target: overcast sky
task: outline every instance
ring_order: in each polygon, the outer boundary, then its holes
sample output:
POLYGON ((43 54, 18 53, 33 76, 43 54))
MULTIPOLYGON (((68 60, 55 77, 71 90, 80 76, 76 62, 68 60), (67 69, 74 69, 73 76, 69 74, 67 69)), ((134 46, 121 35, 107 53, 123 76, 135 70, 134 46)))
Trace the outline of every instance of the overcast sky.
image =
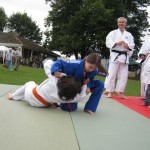
MULTIPOLYGON (((14 13, 19 12, 24 13, 25 11, 28 15, 28 16, 32 18, 32 20, 37 22, 37 24, 41 29, 41 31, 45 31, 44 22, 44 18, 46 18, 48 14, 48 12, 50 9, 50 8, 49 4, 45 4, 45 0, 0 0, 0 7, 3 7, 5 10, 5 12, 8 17, 14 13)), ((150 18, 150 7, 148 7, 149 16, 150 18)), ((149 20, 150 22, 150 19, 149 20)))
POLYGON ((29 17, 31 17, 33 21, 36 21, 38 26, 40 27, 42 31, 45 31, 44 22, 44 18, 46 18, 48 14, 48 12, 50 9, 50 8, 49 4, 45 4, 45 0, 0 0, 0 7, 3 7, 5 11, 5 12, 8 17, 14 13, 19 12, 23 13, 25 12, 27 13, 29 17))

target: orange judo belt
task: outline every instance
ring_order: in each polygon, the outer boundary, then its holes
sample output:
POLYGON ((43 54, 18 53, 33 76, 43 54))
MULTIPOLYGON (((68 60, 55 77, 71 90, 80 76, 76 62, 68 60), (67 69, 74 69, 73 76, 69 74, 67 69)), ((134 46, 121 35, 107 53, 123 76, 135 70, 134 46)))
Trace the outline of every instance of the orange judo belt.
POLYGON ((36 88, 35 86, 32 90, 33 95, 43 104, 46 106, 49 106, 49 103, 40 96, 37 92, 36 88))

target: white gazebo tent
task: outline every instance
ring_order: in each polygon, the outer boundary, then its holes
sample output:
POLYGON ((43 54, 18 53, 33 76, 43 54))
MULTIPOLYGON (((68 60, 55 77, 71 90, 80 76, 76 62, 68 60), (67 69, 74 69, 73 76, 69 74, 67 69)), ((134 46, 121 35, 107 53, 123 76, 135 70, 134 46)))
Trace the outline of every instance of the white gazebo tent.
MULTIPOLYGON (((22 44, 6 43, 0 43, 0 52, 4 53, 3 54, 3 65, 4 63, 5 56, 6 52, 10 49, 8 47, 20 47, 22 48, 22 44), (5 46, 9 46, 7 47, 5 46)), ((20 50, 22 51, 22 49, 20 50)), ((13 51, 14 53, 14 50, 13 51)))
POLYGON ((8 47, 4 46, 0 46, 0 52, 2 52, 3 60, 3 64, 4 62, 6 52, 10 49, 8 47))

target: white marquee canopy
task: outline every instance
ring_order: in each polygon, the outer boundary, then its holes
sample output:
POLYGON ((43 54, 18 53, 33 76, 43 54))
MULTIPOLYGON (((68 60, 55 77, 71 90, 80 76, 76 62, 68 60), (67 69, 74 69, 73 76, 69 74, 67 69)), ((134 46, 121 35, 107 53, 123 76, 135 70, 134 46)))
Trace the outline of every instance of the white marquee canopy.
POLYGON ((4 62, 4 61, 6 53, 9 49, 8 47, 4 46, 0 46, 0 53, 2 53, 3 59, 3 64, 4 62))

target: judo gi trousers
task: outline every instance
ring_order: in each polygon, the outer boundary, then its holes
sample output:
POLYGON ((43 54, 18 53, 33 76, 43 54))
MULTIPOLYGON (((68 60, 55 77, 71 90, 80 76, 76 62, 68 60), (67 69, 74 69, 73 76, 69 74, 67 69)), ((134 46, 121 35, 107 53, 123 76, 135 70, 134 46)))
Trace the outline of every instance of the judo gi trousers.
POLYGON ((28 82, 17 90, 16 91, 16 92, 12 94, 13 98, 13 100, 21 100, 25 101, 31 105, 31 106, 38 107, 45 107, 45 105, 44 105, 34 96, 32 91, 35 86, 36 88, 37 84, 33 81, 29 81, 31 82, 28 82))
POLYGON ((142 75, 142 74, 144 70, 144 62, 141 66, 141 73, 140 77, 141 85, 141 92, 140 90, 141 94, 141 97, 145 98, 146 90, 147 86, 145 82, 145 76, 142 75))
MULTIPOLYGON (((93 87, 90 88, 92 92, 92 93, 84 108, 84 110, 92 110, 90 111, 95 112, 99 103, 102 93, 104 89, 104 83, 102 81, 98 80, 94 80, 93 83, 94 81, 93 87)), ((71 111, 75 111, 77 109, 77 105, 79 104, 76 103, 69 103, 69 105, 67 104, 60 104, 60 108, 63 110, 71 112, 71 111)))
POLYGON ((109 74, 106 80, 107 80, 105 87, 107 92, 113 92, 114 90, 119 93, 119 92, 123 92, 123 94, 127 83, 128 75, 128 64, 123 63, 119 63, 111 62, 109 66, 109 74), (115 90, 115 81, 117 77, 117 81, 116 88, 115 90))
POLYGON ((141 97, 145 98, 146 88, 146 84, 145 83, 141 83, 141 97))
POLYGON ((145 100, 144 101, 145 105, 146 105, 150 106, 150 84, 148 84, 147 87, 145 100))

